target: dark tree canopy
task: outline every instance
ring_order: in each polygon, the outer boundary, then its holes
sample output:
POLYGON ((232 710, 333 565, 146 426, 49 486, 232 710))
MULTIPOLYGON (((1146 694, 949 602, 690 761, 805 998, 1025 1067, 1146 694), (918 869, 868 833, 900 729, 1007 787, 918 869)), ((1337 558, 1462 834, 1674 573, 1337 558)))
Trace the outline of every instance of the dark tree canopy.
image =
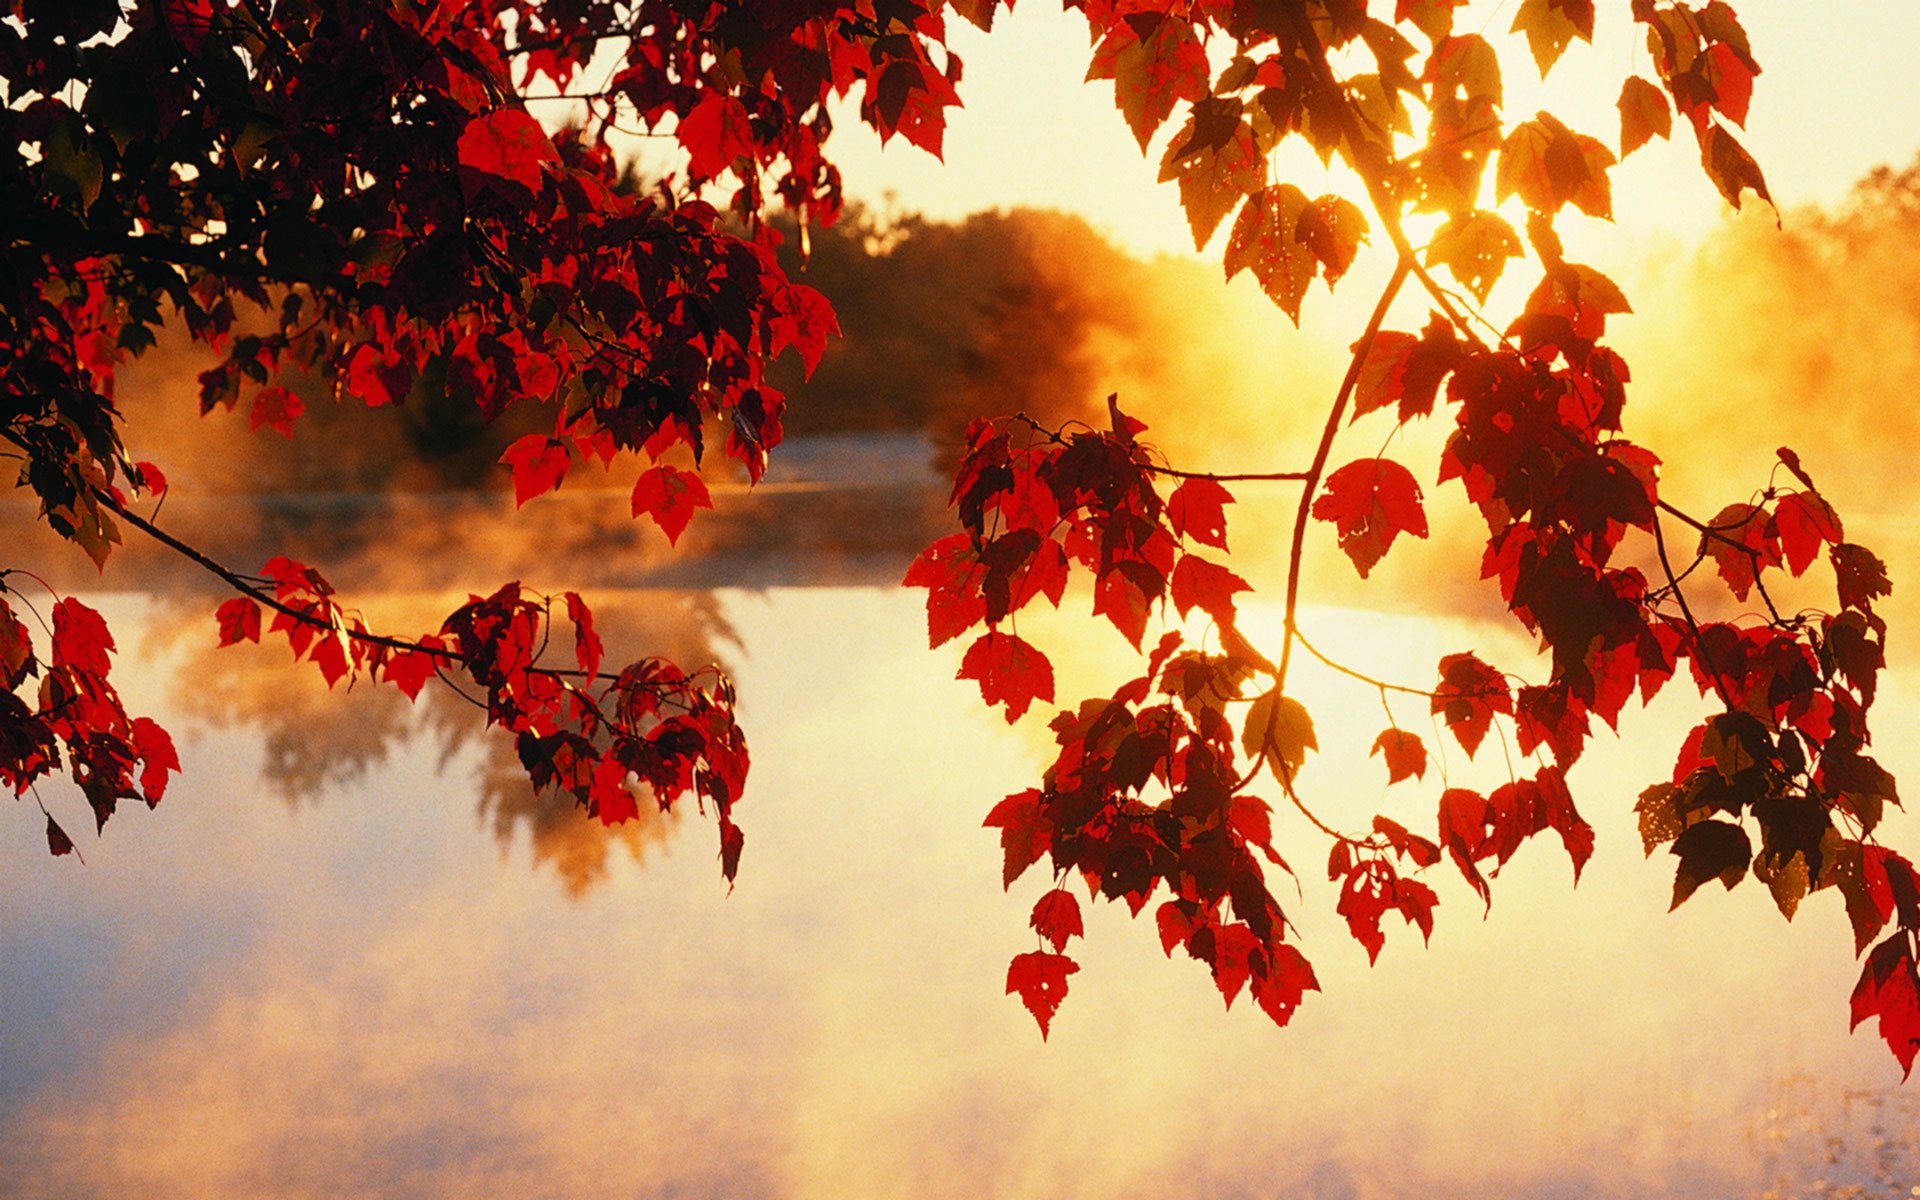
MULTIPOLYGON (((1037 948, 1013 959, 1007 981, 1046 1031, 1078 967, 1064 949, 1083 930, 1077 888, 1154 914, 1162 945, 1204 963, 1229 1005, 1243 992, 1280 1024, 1318 983, 1269 881, 1304 849, 1274 844, 1270 798, 1298 809, 1325 839, 1337 910, 1373 956, 1393 915, 1426 934, 1439 898, 1424 874, 1446 864, 1490 903, 1489 871, 1549 831, 1579 868, 1594 844, 1566 780, 1593 730, 1678 677, 1715 705, 1637 802, 1645 845, 1676 857, 1675 905, 1706 883, 1758 878, 1789 917, 1810 892, 1839 891, 1865 964, 1852 1003, 1909 1071, 1920 1048, 1920 874, 1874 834, 1896 785, 1871 755, 1868 719, 1884 659, 1886 567, 1856 542, 1791 449, 1765 484, 1699 516, 1662 496, 1658 457, 1622 433, 1629 367, 1603 340, 1627 298, 1599 269, 1568 260, 1555 226, 1567 211, 1611 217, 1610 172, 1650 137, 1695 137, 1706 177, 1735 207, 1768 186, 1738 139, 1760 63, 1727 3, 1524 0, 1505 39, 1455 28, 1451 0, 1065 0, 1089 22, 1092 66, 1145 151, 1171 122, 1159 174, 1178 188, 1198 248, 1225 229, 1225 273, 1246 272, 1295 321, 1316 278, 1333 287, 1363 253, 1392 260, 1309 461, 1277 473, 1206 473, 1167 464, 1116 399, 1093 425, 1044 411, 971 423, 952 492, 962 529, 922 553, 906 582, 926 589, 931 642, 970 636, 960 671, 1012 720, 1056 696, 1049 658, 1014 629, 1015 613, 1078 587, 1143 657, 1139 675, 1052 718, 1059 754, 1040 782, 993 807, 1009 885, 1041 861, 1053 880, 1032 911, 1037 948), (1497 729, 1523 760, 1497 789, 1438 788, 1434 824, 1335 828, 1297 778, 1317 742, 1312 716, 1287 686, 1295 654, 1318 654, 1298 622, 1304 539, 1331 534, 1363 577, 1398 543, 1429 534, 1423 477, 1468 501, 1487 529, 1479 573, 1546 653, 1528 677, 1463 650, 1402 681, 1355 680, 1438 722, 1470 757, 1497 729), (1544 73, 1599 20, 1634 22, 1645 35, 1653 77, 1627 76, 1607 138, 1503 110, 1502 73, 1520 62, 1544 73), (1235 625, 1245 582, 1226 565, 1228 505, 1250 486, 1278 489, 1294 512, 1280 644, 1256 648, 1235 625), (1352 178, 1352 195, 1307 193, 1275 174, 1275 150, 1295 137, 1352 178), (1418 473, 1375 449, 1396 425, 1429 419, 1450 430, 1437 464, 1418 473), (1538 279, 1520 315, 1497 326, 1479 308, 1509 269, 1538 279), (1814 573, 1831 582, 1818 606, 1777 606, 1781 582, 1814 573), (1388 327, 1401 293, 1425 297, 1425 322, 1388 327), (1700 594, 1723 587, 1740 605, 1722 620, 1700 594), (1352 422, 1372 430, 1358 449, 1335 446, 1352 422)), ((207 351, 201 407, 243 407, 253 427, 297 433, 308 387, 370 406, 533 421, 503 452, 520 502, 558 487, 583 462, 641 458, 632 504, 675 539, 710 498, 694 465, 718 454, 757 481, 781 441, 785 400, 768 371, 785 354, 810 371, 837 325, 827 297, 792 278, 771 206, 790 212, 801 251, 840 214, 841 178, 824 155, 836 95, 881 133, 937 154, 963 72, 944 40, 954 16, 990 28, 1001 0, 497 0, 478 4, 350 0, 74 0, 12 5, 0 28, 6 254, 0 261, 0 438, 48 526, 103 565, 128 528, 173 546, 235 589, 216 615, 223 644, 280 635, 328 678, 388 682, 411 698, 441 673, 469 679, 535 788, 566 792, 609 825, 691 794, 717 817, 723 872, 736 872, 747 753, 724 676, 649 657, 612 669, 584 598, 499 585, 416 637, 373 631, 314 567, 281 556, 245 572, 212 561, 153 522, 165 472, 123 445, 114 370, 174 323, 207 351), (672 138, 685 158, 678 176, 642 187, 614 154, 621 128, 672 138), (583 123, 551 129, 526 104, 561 93, 585 103, 583 123)), ((104 824, 123 799, 159 803, 179 763, 165 730, 125 710, 111 682, 113 636, 96 611, 10 570, 0 614, 0 778, 19 795, 64 771, 104 824)), ((1427 746, 1393 723, 1374 744, 1394 782, 1426 787, 1427 746)), ((1013 327, 1056 321, 1055 295, 1001 298, 1013 327)), ((1076 369, 1065 342, 1043 347, 1038 377, 1076 369)), ((75 847, 49 815, 52 852, 75 847)))

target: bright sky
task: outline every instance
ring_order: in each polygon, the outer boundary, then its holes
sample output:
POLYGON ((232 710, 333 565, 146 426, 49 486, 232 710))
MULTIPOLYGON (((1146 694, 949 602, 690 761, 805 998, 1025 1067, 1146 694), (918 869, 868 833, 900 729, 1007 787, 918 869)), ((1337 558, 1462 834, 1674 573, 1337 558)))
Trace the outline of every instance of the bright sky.
MULTIPOLYGON (((1074 210, 1135 253, 1193 252, 1173 186, 1154 183, 1160 152, 1177 116, 1144 160, 1114 106, 1111 82, 1081 83, 1090 55, 1084 20, 1042 0, 1023 0, 988 36, 956 20, 951 39, 967 71, 959 89, 968 107, 950 115, 944 164, 899 140, 885 148, 849 113, 836 126, 835 152, 852 194, 871 201, 893 192, 902 207, 945 218, 1008 205, 1074 210)), ((1842 198, 1855 179, 1879 163, 1906 164, 1920 146, 1920 72, 1913 69, 1912 52, 1920 42, 1920 7, 1907 0, 1846 0, 1838 4, 1799 0, 1735 0, 1764 72, 1757 82, 1744 142, 1759 161, 1782 208, 1842 198)), ((1643 43, 1619 0, 1602 3, 1595 47, 1575 42, 1544 86, 1520 37, 1506 38, 1518 0, 1474 1, 1458 17, 1456 29, 1484 31, 1503 52, 1509 121, 1547 107, 1578 129, 1617 147, 1618 119, 1614 104, 1624 71, 1653 72, 1643 43)), ((1618 230, 1588 234, 1600 255, 1615 238, 1645 249, 1651 234, 1693 241, 1718 220, 1726 207, 1700 170, 1692 137, 1680 129, 1678 141, 1652 143, 1613 172, 1618 230)))

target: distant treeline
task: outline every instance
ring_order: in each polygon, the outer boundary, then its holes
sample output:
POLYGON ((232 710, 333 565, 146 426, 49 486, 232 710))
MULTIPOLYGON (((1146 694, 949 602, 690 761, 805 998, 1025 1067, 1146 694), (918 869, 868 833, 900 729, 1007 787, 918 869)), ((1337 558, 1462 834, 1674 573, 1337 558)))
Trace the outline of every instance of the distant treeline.
POLYGON ((812 378, 803 382, 796 362, 781 362, 775 381, 791 398, 788 428, 794 433, 914 429, 928 431, 942 446, 953 446, 973 416, 1024 412, 1051 423, 1104 413, 1105 375, 1119 348, 1150 341, 1151 266, 1124 254, 1077 216, 1040 210, 976 213, 954 224, 912 215, 886 217, 852 205, 832 227, 810 230, 810 257, 801 262, 797 231, 788 225, 782 254, 789 272, 832 298, 845 336, 830 348, 812 378))

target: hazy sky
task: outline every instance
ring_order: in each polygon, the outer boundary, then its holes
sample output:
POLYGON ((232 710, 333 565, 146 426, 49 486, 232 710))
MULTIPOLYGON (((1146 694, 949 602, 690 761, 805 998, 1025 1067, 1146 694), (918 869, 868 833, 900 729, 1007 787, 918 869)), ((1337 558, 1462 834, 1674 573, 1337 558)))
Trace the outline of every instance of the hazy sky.
MULTIPOLYGON (((853 194, 870 199, 891 191, 905 207, 945 218, 996 206, 1033 205, 1075 210, 1134 252, 1192 252, 1173 188, 1154 183, 1159 155, 1177 117, 1144 159, 1113 105, 1111 82, 1082 83, 1090 56, 1084 20, 1046 0, 1021 0, 988 36, 956 20, 951 40, 967 71, 960 89, 967 108, 950 114, 944 164, 900 141, 881 151, 872 133, 849 115, 836 128, 837 155, 853 194)), ((1747 0, 1735 3, 1761 64, 1744 142, 1759 160, 1782 207, 1840 198, 1856 178, 1879 163, 1904 164, 1920 146, 1920 73, 1911 68, 1913 47, 1920 42, 1920 9, 1906 0, 1747 0)), ((1620 0, 1601 4, 1595 46, 1573 45, 1544 86, 1520 37, 1506 38, 1516 0, 1465 7, 1455 28, 1484 31, 1503 49, 1509 121, 1547 107, 1579 129, 1617 146, 1618 119, 1614 104, 1625 71, 1652 74, 1645 47, 1620 0)), ((1603 247, 1619 236, 1641 244, 1648 234, 1666 233, 1691 241, 1717 220, 1725 205, 1700 171, 1693 139, 1685 135, 1637 152, 1614 175, 1619 232, 1587 234, 1603 247)))

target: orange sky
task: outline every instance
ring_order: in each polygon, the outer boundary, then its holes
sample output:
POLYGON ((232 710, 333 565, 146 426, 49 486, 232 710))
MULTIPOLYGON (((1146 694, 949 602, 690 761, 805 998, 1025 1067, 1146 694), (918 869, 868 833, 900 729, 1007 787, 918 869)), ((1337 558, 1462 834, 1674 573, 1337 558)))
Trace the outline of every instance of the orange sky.
MULTIPOLYGON (((1114 108, 1110 83, 1081 84, 1089 57, 1085 21, 1041 0, 1024 0, 987 35, 957 21, 951 38, 967 69, 960 91, 968 107, 950 116, 944 165, 903 142, 881 150, 872 134, 849 115, 836 128, 837 155, 852 194, 872 200, 893 192, 901 206, 943 218, 1000 206, 1046 206, 1078 212, 1135 252, 1192 252, 1173 189, 1153 182, 1161 144, 1144 160, 1114 108)), ((1912 47, 1920 42, 1920 10, 1905 0, 1852 0, 1843 7, 1792 0, 1736 1, 1764 71, 1756 84, 1745 142, 1761 164, 1782 207, 1838 199, 1859 176, 1879 163, 1905 164, 1920 146, 1920 73, 1911 68, 1912 47)), ((1546 106, 1579 129, 1617 145, 1618 119, 1613 106, 1625 70, 1651 73, 1644 45, 1634 34, 1623 2, 1602 4, 1595 47, 1575 43, 1544 86, 1517 35, 1504 60, 1510 121, 1546 106)), ((1610 247, 1645 246, 1648 235, 1668 234, 1692 242, 1716 221, 1725 207, 1700 171, 1691 138, 1639 150, 1614 176, 1618 230, 1586 233, 1598 262, 1610 247)), ((1463 9, 1456 28, 1483 31, 1505 51, 1515 1, 1476 2, 1463 9)))

